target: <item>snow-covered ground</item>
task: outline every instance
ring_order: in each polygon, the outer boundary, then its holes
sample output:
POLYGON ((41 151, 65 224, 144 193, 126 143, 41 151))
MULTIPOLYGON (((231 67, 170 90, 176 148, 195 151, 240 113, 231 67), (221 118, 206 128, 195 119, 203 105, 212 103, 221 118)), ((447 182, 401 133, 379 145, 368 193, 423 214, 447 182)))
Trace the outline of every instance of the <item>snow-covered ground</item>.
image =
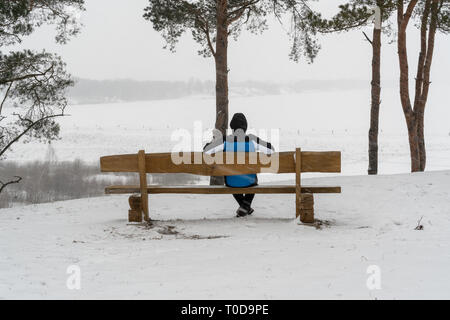
MULTIPOLYGON (((294 221, 294 195, 256 196, 254 217, 234 219, 235 203, 231 196, 199 195, 155 195, 150 198, 151 217, 156 220, 151 226, 127 223, 127 196, 112 196, 0 209, 0 298, 245 298, 284 298, 289 299, 322 298, 394 299, 407 298, 450 298, 450 132, 447 87, 434 87, 426 112, 427 173, 409 174, 409 155, 406 128, 395 88, 383 88, 380 125, 380 177, 364 176, 367 169, 367 126, 369 122, 369 92, 365 90, 330 91, 313 91, 289 95, 243 97, 231 96, 230 113, 245 112, 250 128, 268 130, 268 139, 277 144, 276 137, 270 136, 270 129, 280 128, 278 150, 342 150, 342 175, 319 178, 307 174, 306 183, 342 185, 343 194, 315 196, 316 217, 324 222, 320 230, 294 221), (78 266, 81 271, 81 290, 69 290, 66 285, 68 266, 78 266), (381 271, 381 290, 371 290, 367 287, 368 269, 381 271), (414 230, 420 218, 424 230, 414 230)), ((214 123, 214 99, 210 97, 190 97, 176 100, 76 106, 68 108, 69 117, 61 119, 61 140, 51 143, 59 160, 81 159, 87 162, 98 162, 99 156, 123 153, 171 151, 177 142, 170 139, 176 128, 191 131, 198 120, 205 130, 214 123)), ((46 144, 17 144, 6 159, 23 162, 45 158, 48 151, 46 144)), ((260 178, 262 182, 293 179, 292 175, 267 175, 260 178)))
POLYGON ((316 195, 316 217, 325 222, 321 229, 298 224, 294 219, 294 195, 278 195, 256 196, 254 216, 241 219, 234 218, 235 204, 231 196, 199 195, 155 195, 150 197, 151 217, 157 220, 151 226, 127 223, 127 196, 111 196, 5 209, 0 211, 0 298, 134 298, 212 298, 235 299, 279 298, 292 299, 322 298, 391 299, 414 298, 450 298, 450 170, 415 174, 314 178, 304 182, 312 184, 340 184, 343 188, 342 195, 316 195), (66 272, 70 265, 79 266, 81 273, 81 290, 69 290, 65 284, 69 276, 66 272), (381 289, 369 290, 367 269, 380 271, 381 289), (420 218, 424 230, 414 230, 420 218))

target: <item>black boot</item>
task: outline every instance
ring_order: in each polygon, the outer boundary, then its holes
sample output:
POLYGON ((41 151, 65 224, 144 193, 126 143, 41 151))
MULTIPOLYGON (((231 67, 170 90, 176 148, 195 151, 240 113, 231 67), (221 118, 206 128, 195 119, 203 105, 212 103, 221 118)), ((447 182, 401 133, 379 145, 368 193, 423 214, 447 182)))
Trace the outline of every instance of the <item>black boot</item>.
POLYGON ((248 203, 250 202, 244 200, 243 202, 243 206, 247 211, 248 212, 247 215, 251 215, 254 211, 253 207, 252 209, 251 207, 251 203, 248 203))
POLYGON ((240 206, 236 212, 236 217, 244 217, 248 215, 249 213, 249 209, 248 211, 245 207, 241 206, 240 206))

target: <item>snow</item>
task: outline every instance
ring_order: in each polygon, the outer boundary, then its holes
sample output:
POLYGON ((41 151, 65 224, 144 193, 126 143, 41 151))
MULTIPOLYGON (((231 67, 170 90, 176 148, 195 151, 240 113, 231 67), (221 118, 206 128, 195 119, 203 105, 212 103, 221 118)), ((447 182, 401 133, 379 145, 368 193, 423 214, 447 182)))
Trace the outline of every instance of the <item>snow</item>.
POLYGON ((255 215, 241 219, 234 218, 235 204, 230 195, 150 195, 150 215, 155 221, 152 226, 127 223, 127 196, 110 196, 12 208, 0 210, 0 298, 54 298, 73 299, 90 298, 219 299, 350 299, 450 299, 450 287, 450 170, 412 174, 326 177, 304 180, 308 184, 342 184, 343 194, 315 196, 316 217, 325 222, 321 229, 300 224, 294 218, 294 195, 257 196, 254 203, 255 215), (68 290, 66 269, 72 265, 79 266, 81 271, 81 290, 68 290), (367 268, 374 265, 380 268, 381 289, 369 290, 367 268), (420 218, 424 230, 414 230, 420 218))
MULTIPOLYGON (((311 91, 295 94, 259 96, 230 96, 230 116, 235 112, 244 112, 247 116, 250 128, 255 130, 258 135, 265 132, 278 151, 290 151, 300 146, 303 150, 342 150, 342 171, 344 175, 364 175, 367 171, 367 137, 370 107, 369 103, 370 91, 368 85, 367 89, 311 91), (271 135, 271 129, 280 128, 280 138, 271 135)), ((100 156, 127 153, 135 153, 140 149, 144 149, 148 152, 170 152, 178 142, 170 139, 176 129, 186 129, 192 134, 195 122, 200 122, 203 131, 207 131, 215 122, 215 99, 211 97, 190 97, 181 99, 108 104, 70 106, 67 111, 70 116, 58 120, 61 124, 61 140, 52 143, 58 160, 71 160, 78 158, 88 162, 97 163, 100 156)), ((410 161, 406 127, 396 87, 384 87, 380 112, 379 163, 379 174, 406 173, 410 171, 410 161)), ((450 116, 450 110, 447 106, 446 87, 435 85, 427 106, 426 118, 427 170, 450 170, 450 127, 447 120, 450 116)), ((48 146, 41 144, 20 144, 15 146, 13 152, 7 154, 7 159, 14 161, 26 161, 45 158, 48 146)), ((204 145, 200 142, 199 146, 192 144, 191 150, 199 150, 204 145)))
MULTIPOLYGON (((387 299, 450 298, 450 151, 449 109, 446 96, 447 88, 435 86, 430 96, 426 116, 427 173, 409 174, 410 164, 406 129, 396 87, 383 87, 380 115, 380 176, 365 176, 367 168, 367 126, 369 122, 369 91, 356 89, 343 91, 331 90, 269 96, 230 96, 230 113, 243 112, 248 116, 250 129, 267 130, 271 141, 270 128, 281 128, 277 150, 285 151, 300 147, 304 150, 342 150, 342 175, 305 175, 304 184, 342 185, 343 194, 315 195, 316 217, 324 222, 320 229, 300 224, 294 218, 294 195, 256 195, 254 216, 238 219, 233 216, 237 206, 230 195, 150 195, 150 215, 155 221, 151 226, 127 223, 127 196, 109 196, 11 208, 0 210, 0 298, 61 298, 65 299, 122 298, 190 299, 199 298, 234 299, 315 299, 387 299), (69 266, 78 266, 81 271, 81 290, 69 290, 66 284, 69 266), (381 273, 381 290, 370 290, 366 284, 371 266, 378 266, 381 273), (419 220, 424 230, 415 230, 419 220)), ((177 142, 170 139, 174 130, 182 128, 192 131, 196 121, 200 121, 203 131, 214 123, 215 101, 210 97, 189 97, 184 99, 126 103, 71 106, 67 112, 72 116, 61 119, 61 140, 52 143, 58 160, 81 160, 98 163, 99 156, 126 153, 171 151, 177 142)), ((17 144, 6 160, 25 162, 45 158, 49 148, 43 144, 17 144)), ((283 183, 295 181, 293 175, 261 175, 260 182, 283 183)))

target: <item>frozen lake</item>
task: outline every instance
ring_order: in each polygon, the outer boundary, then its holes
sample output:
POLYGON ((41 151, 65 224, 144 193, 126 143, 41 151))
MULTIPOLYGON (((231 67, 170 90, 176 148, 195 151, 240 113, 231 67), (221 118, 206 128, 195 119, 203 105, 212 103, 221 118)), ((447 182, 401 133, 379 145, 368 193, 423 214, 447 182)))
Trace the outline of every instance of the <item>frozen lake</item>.
MULTIPOLYGON (((299 147, 305 150, 341 150, 343 159, 343 175, 365 174, 367 170, 367 135, 369 120, 369 90, 355 90, 335 91, 311 91, 299 94, 248 97, 234 96, 230 97, 230 116, 237 111, 245 113, 249 122, 249 128, 256 129, 255 133, 272 141, 279 151, 286 151, 299 147), (271 134, 274 129, 279 129, 279 137, 271 134)), ((61 119, 61 140, 52 143, 58 160, 68 160, 79 158, 87 162, 97 162, 100 156, 124 153, 134 153, 143 148, 148 152, 170 152, 178 142, 171 140, 172 134, 180 129, 193 134, 195 124, 201 125, 200 132, 209 132, 215 121, 215 101, 213 97, 190 97, 174 100, 148 101, 141 102, 69 106, 67 113, 71 115, 61 119)), ((380 155, 379 173, 384 174, 409 172, 409 150, 405 123, 396 89, 387 88, 383 90, 380 120, 380 135, 379 139, 380 155)), ((427 170, 439 170, 450 169, 450 109, 445 99, 446 87, 433 87, 426 113, 426 139, 428 155, 427 170)), ((48 151, 48 145, 34 143, 15 146, 14 151, 7 155, 8 160, 25 161, 45 158, 48 151)), ((202 143, 192 144, 192 150, 199 150, 207 139, 205 135, 202 143)))

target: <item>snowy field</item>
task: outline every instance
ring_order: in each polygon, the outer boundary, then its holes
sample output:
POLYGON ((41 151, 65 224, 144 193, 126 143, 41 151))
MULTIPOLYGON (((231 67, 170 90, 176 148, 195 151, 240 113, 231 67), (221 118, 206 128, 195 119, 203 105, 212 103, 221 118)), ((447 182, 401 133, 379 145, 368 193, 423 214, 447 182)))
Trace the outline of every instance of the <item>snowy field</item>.
POLYGON ((371 177, 330 177, 306 182, 340 184, 344 187, 341 195, 316 196, 316 217, 326 222, 321 229, 298 224, 294 219, 294 195, 256 196, 254 216, 241 219, 234 218, 235 204, 231 196, 197 195, 156 195, 150 197, 150 215, 157 220, 152 226, 127 223, 127 196, 112 196, 3 209, 0 215, 0 298, 49 298, 77 299, 81 298, 178 299, 184 298, 259 299, 308 299, 312 298, 341 299, 352 298, 359 299, 450 298, 450 171, 371 177), (77 265, 81 271, 81 290, 70 290, 66 287, 67 267, 77 265), (366 284, 368 267, 374 265, 380 269, 381 290, 369 290, 366 284), (420 217, 424 230, 414 230, 420 217))
MULTIPOLYGON (((245 112, 251 128, 268 130, 268 139, 277 144, 276 137, 270 137, 270 129, 280 128, 278 150, 285 151, 300 147, 304 150, 341 150, 343 173, 336 176, 309 177, 304 183, 342 185, 343 193, 339 195, 320 195, 315 197, 316 217, 324 222, 320 229, 299 224, 294 219, 294 195, 256 196, 254 216, 241 219, 234 218, 235 204, 231 196, 197 195, 156 195, 150 197, 150 216, 156 220, 151 226, 127 223, 127 196, 111 196, 0 209, 0 298, 158 298, 211 298, 234 299, 280 298, 293 299, 319 298, 334 299, 354 298, 359 299, 450 298, 450 131, 448 102, 445 97, 446 88, 436 88, 430 97, 426 119, 428 160, 426 173, 409 174, 409 155, 405 123, 395 89, 384 89, 382 97, 380 147, 380 177, 365 177, 367 166, 367 128, 369 115, 368 92, 361 90, 348 91, 306 92, 302 94, 258 97, 230 97, 230 113, 245 112), (66 285, 68 266, 81 267, 81 290, 69 290, 66 285), (381 290, 369 290, 367 286, 367 268, 374 265, 381 271, 381 290), (419 219, 424 229, 415 231, 419 219)), ((97 164, 100 156, 123 153, 171 151, 176 142, 169 139, 176 129, 193 130, 194 122, 199 120, 205 130, 214 123, 214 99, 207 97, 191 97, 186 99, 114 104, 71 106, 67 112, 72 115, 61 120, 62 139, 52 144, 58 160, 80 159, 97 164)), ((16 145, 7 160, 23 162, 45 158, 49 148, 45 144, 16 145)), ((291 175, 263 176, 261 182, 293 179, 291 175)))
MULTIPOLYGON (((369 120, 369 92, 365 90, 355 90, 339 91, 310 91, 293 95, 257 96, 253 97, 231 96, 230 101, 230 116, 236 112, 245 112, 249 122, 249 128, 253 128, 255 133, 272 141, 279 151, 289 151, 301 146, 302 150, 342 150, 342 166, 344 175, 359 175, 367 173, 367 135, 369 120), (271 134, 272 129, 279 129, 279 138, 271 134)), ((58 160, 71 160, 78 158, 88 162, 98 163, 100 156, 124 153, 135 153, 140 149, 144 149, 148 152, 170 152, 179 141, 171 141, 171 135, 178 129, 184 129, 193 135, 195 122, 199 122, 202 130, 210 134, 215 120, 215 99, 210 97, 189 97, 184 99, 127 103, 70 106, 66 112, 71 115, 60 120, 62 139, 53 143, 58 160)), ((394 88, 383 88, 382 104, 380 114, 380 158, 379 173, 384 174, 410 172, 409 152, 405 122, 399 102, 398 94, 394 88)), ((447 88, 435 86, 431 95, 426 115, 426 138, 428 155, 427 170, 450 170, 450 110, 445 96, 447 88)), ((26 144, 16 146, 8 156, 8 160, 25 161, 45 158, 48 147, 43 144, 26 144)), ((191 150, 201 150, 203 143, 197 146, 192 143, 191 150)))

